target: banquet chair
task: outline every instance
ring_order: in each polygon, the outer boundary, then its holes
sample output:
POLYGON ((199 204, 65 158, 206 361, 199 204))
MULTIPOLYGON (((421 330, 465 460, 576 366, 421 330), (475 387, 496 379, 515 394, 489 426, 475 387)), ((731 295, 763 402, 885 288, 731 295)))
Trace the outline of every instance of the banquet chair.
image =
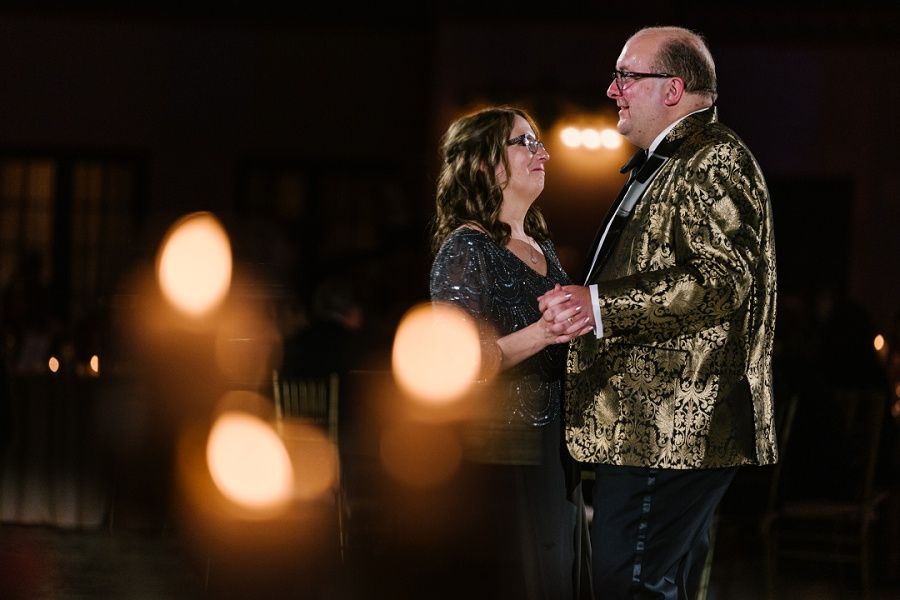
POLYGON ((762 516, 761 531, 763 542, 767 597, 772 598, 774 595, 774 578, 775 574, 774 551, 770 548, 772 524, 777 517, 780 494, 780 485, 788 450, 788 446, 799 401, 799 396, 795 393, 789 397, 784 409, 776 412, 776 436, 778 451, 778 461, 773 465, 769 484, 765 511, 762 516))
MULTIPOLYGON (((276 421, 276 429, 280 435, 285 435, 285 424, 292 420, 308 423, 322 429, 337 449, 339 445, 339 404, 340 378, 335 372, 325 376, 284 377, 276 369, 273 373, 273 397, 276 421)), ((347 542, 345 529, 347 514, 347 504, 338 467, 338 479, 335 486, 335 500, 337 512, 340 555, 343 561, 347 542)))
MULTIPOLYGON (((795 393, 789 397, 782 410, 776 410, 775 421, 776 437, 779 450, 779 461, 774 465, 769 481, 770 482, 768 498, 767 511, 772 511, 777 493, 777 485, 784 459, 787 442, 790 435, 799 399, 795 393)), ((695 600, 705 600, 711 596, 712 576, 717 535, 722 524, 723 519, 727 522, 730 517, 725 514, 724 518, 719 507, 715 513, 710 525, 709 536, 709 545, 701 575, 698 589, 695 600)))
POLYGON ((886 402, 883 392, 868 390, 837 390, 832 394, 831 403, 821 402, 820 410, 836 410, 841 430, 835 432, 834 445, 841 449, 846 459, 846 470, 831 483, 838 485, 847 484, 848 493, 781 499, 779 486, 784 475, 783 463, 789 444, 790 425, 796 406, 790 407, 791 414, 781 440, 782 457, 775 471, 769 495, 768 507, 761 524, 768 597, 774 599, 776 573, 779 562, 785 559, 804 562, 855 565, 858 571, 863 597, 869 599, 871 585, 869 543, 872 526, 877 518, 878 505, 886 498, 886 493, 878 491, 874 485, 880 435, 886 402))
POLYGON ((276 423, 279 433, 283 432, 284 419, 300 419, 324 429, 333 443, 338 444, 338 413, 339 377, 335 373, 322 377, 307 377, 285 378, 277 371, 273 371, 273 397, 276 414, 276 423))

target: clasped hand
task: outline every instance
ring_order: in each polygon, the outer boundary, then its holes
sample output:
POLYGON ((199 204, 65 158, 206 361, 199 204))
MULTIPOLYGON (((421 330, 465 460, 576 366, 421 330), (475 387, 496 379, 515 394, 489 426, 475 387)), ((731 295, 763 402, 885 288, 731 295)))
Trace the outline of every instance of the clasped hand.
POLYGON ((539 308, 542 314, 542 323, 549 333, 557 337, 558 342, 563 343, 592 331, 594 326, 589 289, 585 287, 574 285, 563 286, 556 284, 553 289, 547 292, 538 298, 539 308))

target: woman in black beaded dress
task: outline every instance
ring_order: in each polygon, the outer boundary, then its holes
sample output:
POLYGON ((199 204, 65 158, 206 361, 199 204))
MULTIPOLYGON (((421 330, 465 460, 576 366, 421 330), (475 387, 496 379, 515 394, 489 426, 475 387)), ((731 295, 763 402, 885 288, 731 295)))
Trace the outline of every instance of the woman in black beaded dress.
POLYGON ((584 514, 574 465, 562 442, 561 401, 567 342, 592 330, 591 317, 572 307, 567 330, 555 331, 538 310, 538 296, 569 281, 551 243, 545 221, 534 202, 542 191, 549 153, 538 138, 537 127, 526 111, 510 107, 492 107, 461 117, 451 124, 442 141, 442 166, 437 185, 434 236, 435 256, 429 281, 432 301, 455 304, 474 317, 479 325, 486 373, 499 371, 482 401, 490 405, 492 418, 475 428, 460 487, 462 510, 469 513, 467 544, 451 558, 459 564, 457 585, 478 581, 477 597, 571 599, 579 595, 581 534, 584 514))

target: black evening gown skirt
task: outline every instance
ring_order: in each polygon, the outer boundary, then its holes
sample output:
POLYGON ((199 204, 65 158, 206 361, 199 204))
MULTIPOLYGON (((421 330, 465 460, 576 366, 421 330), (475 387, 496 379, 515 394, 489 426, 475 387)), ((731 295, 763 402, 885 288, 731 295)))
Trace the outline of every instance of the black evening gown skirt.
POLYGON ((465 462, 457 483, 449 493, 453 500, 447 504, 447 516, 454 524, 453 533, 447 537, 445 563, 435 597, 506 598, 552 600, 570 600, 575 597, 574 573, 580 529, 583 525, 583 508, 571 500, 567 488, 567 470, 573 467, 562 442, 561 416, 540 428, 541 464, 503 465, 465 462))

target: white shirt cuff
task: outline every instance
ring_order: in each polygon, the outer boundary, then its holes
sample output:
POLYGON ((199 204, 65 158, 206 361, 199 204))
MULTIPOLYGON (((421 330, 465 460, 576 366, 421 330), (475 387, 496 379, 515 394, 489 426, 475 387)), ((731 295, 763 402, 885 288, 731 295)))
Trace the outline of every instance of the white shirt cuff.
POLYGON ((600 339, 604 337, 602 320, 599 305, 599 296, 596 284, 588 286, 591 299, 591 306, 595 324, 595 334, 598 339, 600 339))

